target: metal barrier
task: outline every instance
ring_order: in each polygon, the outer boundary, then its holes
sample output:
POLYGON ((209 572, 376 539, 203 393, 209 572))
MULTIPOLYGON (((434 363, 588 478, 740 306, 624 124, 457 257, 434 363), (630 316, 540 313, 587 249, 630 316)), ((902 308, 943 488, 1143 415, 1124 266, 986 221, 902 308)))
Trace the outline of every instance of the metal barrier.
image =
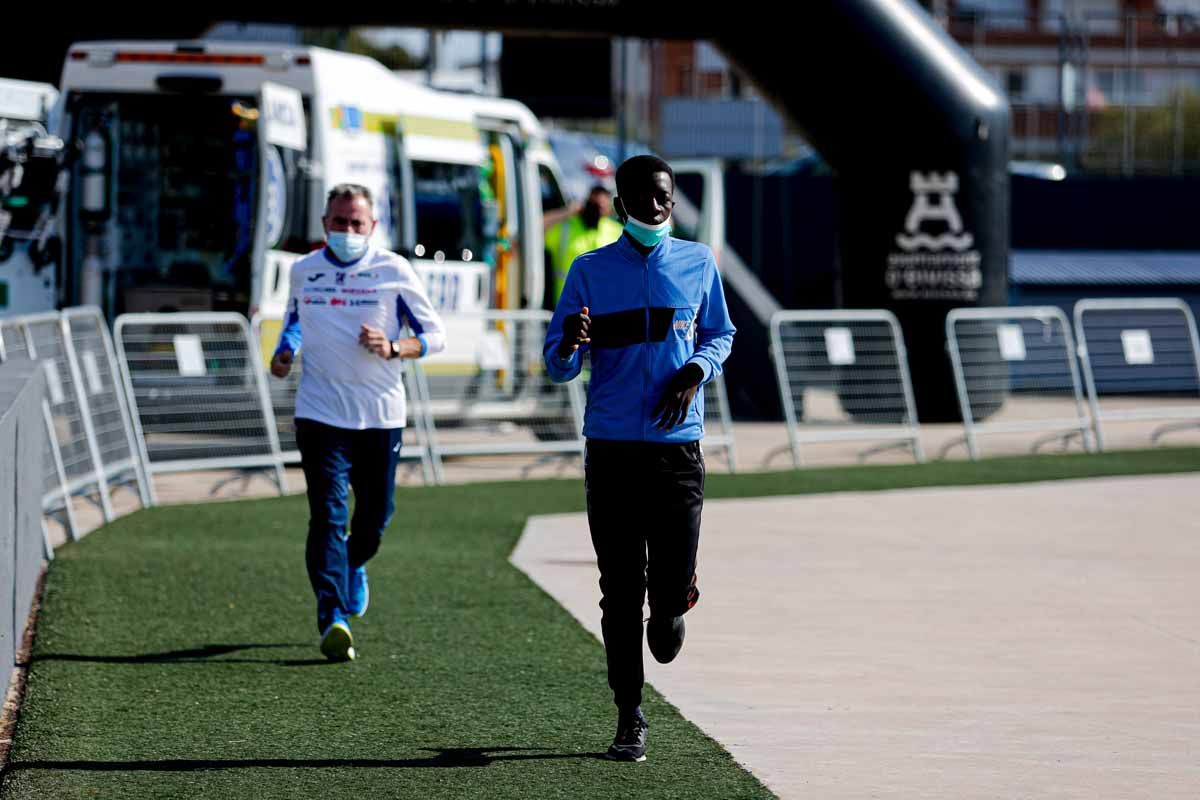
POLYGON ((74 541, 79 539, 79 526, 76 520, 63 462, 56 435, 55 424, 49 401, 43 397, 42 408, 45 431, 43 453, 43 514, 55 517, 60 511, 63 516, 58 520, 65 530, 69 539, 74 541))
MULTIPOLYGON (((55 516, 61 511, 64 515, 59 521, 71 540, 78 539, 78 528, 68 490, 63 463, 56 436, 56 428, 48 400, 43 396, 41 404, 44 429, 43 442, 43 513, 55 516)), ((19 317, 0 319, 0 364, 9 362, 35 364, 29 355, 25 334, 19 317)))
POLYGON ((47 312, 20 317, 17 323, 24 336, 24 356, 42 364, 46 376, 47 398, 52 418, 54 447, 49 448, 54 464, 44 463, 43 478, 47 510, 52 511, 57 500, 69 508, 72 496, 92 497, 93 493, 107 523, 115 518, 86 393, 83 390, 81 374, 69 341, 68 332, 60 312, 47 312), (65 480, 65 494, 61 494, 63 487, 60 477, 65 480), (62 468, 62 475, 57 475, 59 463, 62 468))
MULTIPOLYGON (((437 457, 446 456, 519 454, 582 454, 583 395, 578 380, 559 385, 549 380, 542 359, 542 349, 551 313, 535 311, 492 311, 470 317, 478 331, 473 362, 455 361, 443 354, 423 360, 435 428, 433 444, 437 457)), ((467 315, 458 315, 455 319, 461 322, 467 315)))
POLYGON ((261 469, 270 471, 281 495, 286 489, 277 429, 255 340, 247 319, 237 313, 169 313, 161 314, 124 314, 117 319, 114 332, 121 371, 129 391, 134 423, 145 464, 151 474, 206 469, 261 469))
MULTIPOLYGON (((284 463, 291 464, 299 463, 301 459, 295 436, 294 416, 296 395, 303 369, 303 350, 297 353, 287 378, 279 379, 269 375, 270 364, 282 325, 282 320, 277 316, 254 315, 251 324, 268 376, 266 380, 284 463)), ((418 361, 406 360, 402 363, 408 419, 401 450, 400 461, 420 462, 426 484, 442 483, 441 461, 436 458, 430 445, 433 422, 429 414, 428 394, 424 374, 418 361)))
POLYGON ((1065 313, 1056 307, 968 308, 951 310, 946 319, 946 334, 966 436, 945 446, 942 456, 958 443, 965 442, 972 459, 979 459, 978 437, 985 434, 1049 432, 1031 444, 1034 452, 1048 442, 1061 441, 1064 450, 1076 436, 1085 450, 1090 450, 1089 426, 1070 325, 1065 313))
POLYGON ((1151 441, 1156 443, 1165 433, 1200 426, 1200 347, 1195 320, 1189 307, 1178 298, 1130 300, 1082 299, 1074 307, 1075 327, 1098 447, 1104 450, 1104 423, 1139 421, 1160 421, 1168 423, 1152 431, 1151 441))
POLYGON ((142 506, 147 507, 155 503, 154 491, 141 456, 125 390, 117 364, 117 359, 107 324, 100 309, 93 307, 66 308, 62 313, 70 353, 82 378, 79 384, 80 394, 86 398, 103 472, 110 484, 135 484, 142 506))
MULTIPOLYGON (((723 373, 704 385, 702 399, 705 434, 701 442, 706 456, 715 450, 723 450, 724 458, 731 473, 736 472, 736 446, 724 377, 723 373)), ((590 373, 591 369, 590 352, 584 356, 583 368, 578 381, 581 385, 581 391, 586 399, 590 388, 590 373)))
POLYGON ((0 366, 0 452, 9 455, 0 462, 0 514, 0 584, 6 588, 0 594, 0 666, 5 676, 12 672, 29 615, 43 558, 52 559, 53 554, 41 515, 42 481, 42 456, 44 451, 43 400, 45 389, 45 372, 27 361, 8 361, 0 366))
POLYGON ((285 464, 299 463, 300 455, 295 436, 294 421, 295 398, 302 372, 302 354, 297 354, 288 377, 283 379, 275 379, 269 372, 275 345, 282 327, 281 317, 256 315, 251 318, 251 328, 261 356, 263 367, 268 373, 266 384, 276 425, 277 437, 280 443, 281 457, 285 464))
POLYGON ((816 311, 781 311, 772 315, 770 328, 773 356, 788 430, 790 450, 795 467, 802 467, 802 446, 808 444, 875 440, 889 442, 858 453, 861 460, 874 453, 897 448, 911 449, 918 463, 924 461, 905 347, 896 316, 885 310, 820 310, 816 311))
POLYGON ((24 332, 20 329, 20 317, 0 318, 0 363, 12 358, 28 358, 24 332))
POLYGON ((426 484, 434 483, 439 485, 444 482, 443 467, 440 455, 434 445, 436 435, 435 424, 431 411, 432 407, 428 380, 421 363, 414 360, 406 360, 402 366, 408 407, 409 425, 405 432, 405 441, 401 449, 401 459, 415 457, 420 459, 426 484))
POLYGON ((705 435, 701 443, 707 453, 712 450, 722 450, 730 472, 736 472, 736 447, 724 375, 722 374, 705 384, 703 390, 705 435))

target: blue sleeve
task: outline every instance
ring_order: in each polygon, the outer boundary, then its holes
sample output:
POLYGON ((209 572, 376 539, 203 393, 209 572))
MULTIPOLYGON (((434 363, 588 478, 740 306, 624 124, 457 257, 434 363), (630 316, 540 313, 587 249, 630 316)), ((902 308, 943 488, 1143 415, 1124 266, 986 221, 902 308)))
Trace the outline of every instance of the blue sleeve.
POLYGON ((406 322, 411 332, 421 343, 421 357, 436 354, 444 350, 446 341, 445 325, 440 315, 432 304, 417 273, 407 261, 401 260, 398 264, 398 271, 400 278, 400 285, 397 297, 397 318, 402 326, 406 322))
POLYGON ((728 312, 721 280, 715 261, 710 255, 709 260, 710 280, 696 320, 696 348, 688 363, 696 363, 704 372, 703 385, 722 373, 722 364, 730 353, 734 335, 736 331, 728 312))
POLYGON ((589 347, 586 343, 564 360, 558 354, 558 348, 563 338, 563 322, 567 316, 577 313, 588 304, 586 289, 581 278, 582 271, 573 264, 568 273, 563 290, 547 330, 544 348, 544 359, 550 379, 556 383, 568 382, 580 374, 583 359, 582 354, 589 347))
POLYGON ((297 299, 293 296, 289 301, 288 309, 275 352, 277 354, 285 350, 294 353, 299 351, 301 344, 301 332, 297 299))

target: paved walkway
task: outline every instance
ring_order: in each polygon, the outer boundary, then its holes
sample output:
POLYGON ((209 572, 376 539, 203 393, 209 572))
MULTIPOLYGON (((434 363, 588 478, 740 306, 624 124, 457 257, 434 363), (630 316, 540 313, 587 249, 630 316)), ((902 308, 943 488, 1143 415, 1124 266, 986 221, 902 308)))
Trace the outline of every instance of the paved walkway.
MULTIPOLYGON (((661 667, 646 654, 648 680, 783 798, 1200 798, 1200 478, 1190 475, 708 503, 700 555, 701 603, 688 617, 688 642, 676 663, 661 667)), ((599 613, 594 560, 582 514, 532 519, 512 559, 598 637, 599 613)))

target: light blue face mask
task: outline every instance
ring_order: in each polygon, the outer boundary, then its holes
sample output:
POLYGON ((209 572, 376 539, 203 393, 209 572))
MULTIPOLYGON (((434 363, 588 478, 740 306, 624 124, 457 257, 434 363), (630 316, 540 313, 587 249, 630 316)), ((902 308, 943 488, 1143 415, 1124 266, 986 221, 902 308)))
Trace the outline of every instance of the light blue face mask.
POLYGON ((637 220, 633 216, 628 216, 625 223, 624 230, 645 247, 654 248, 668 237, 671 232, 670 218, 657 225, 648 225, 637 220))
POLYGON ((362 257, 368 249, 368 236, 346 232, 328 232, 327 237, 327 245, 336 257, 343 262, 352 262, 362 257))

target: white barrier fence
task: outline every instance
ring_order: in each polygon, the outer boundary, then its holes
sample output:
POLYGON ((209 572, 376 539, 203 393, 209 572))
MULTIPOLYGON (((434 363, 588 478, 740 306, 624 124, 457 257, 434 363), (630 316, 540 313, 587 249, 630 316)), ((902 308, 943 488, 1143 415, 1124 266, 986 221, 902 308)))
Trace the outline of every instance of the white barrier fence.
POLYGON ((731 473, 736 472, 736 445, 725 380, 723 374, 704 385, 703 392, 705 434, 702 443, 706 455, 714 451, 721 452, 731 473))
MULTIPOLYGON (((42 489, 40 493, 43 514, 58 517, 69 538, 78 539, 78 527, 67 487, 66 474, 57 438, 55 421, 46 389, 40 402, 44 431, 41 466, 42 472, 42 489)), ((30 357, 26 334, 21 317, 0 319, 0 363, 23 361, 33 364, 38 363, 30 357)), ((43 518, 43 530, 49 543, 48 535, 43 518)))
MULTIPOLYGON (((703 386, 703 413, 705 434, 701 442, 706 458, 718 451, 731 472, 736 472, 736 447, 726 385, 723 373, 703 386)), ((584 363, 579 380, 585 400, 590 388, 590 352, 584 359, 584 363)))
POLYGON ((495 455, 583 455, 582 427, 584 402, 579 380, 559 385, 550 380, 543 363, 542 350, 547 326, 552 315, 543 311, 493 311, 478 315, 455 317, 461 326, 467 319, 475 342, 474 357, 468 361, 449 353, 426 359, 423 367, 428 380, 429 400, 434 426, 434 449, 439 457, 495 455))
POLYGON ((1074 307, 1075 327, 1097 442, 1102 451, 1105 446, 1105 426, 1120 422, 1157 421, 1166 423, 1152 432, 1151 441, 1156 442, 1169 432, 1200 426, 1200 342, 1194 317, 1188 305, 1176 298, 1130 300, 1106 299, 1083 299, 1074 307))
POLYGON ((917 462, 924 462, 905 347, 896 316, 885 310, 820 310, 816 311, 780 311, 771 316, 772 351, 787 427, 792 458, 795 467, 802 467, 804 447, 813 444, 852 441, 884 442, 860 452, 860 460, 883 450, 902 448, 911 450, 917 462))
POLYGON ((1056 307, 956 308, 946 316, 946 334, 966 436, 943 449, 943 454, 959 442, 965 442, 972 460, 980 457, 979 437, 988 434, 1043 433, 1030 446, 1035 453, 1045 443, 1059 441, 1064 449, 1076 438, 1084 449, 1090 449, 1088 420, 1070 324, 1064 312, 1056 307))
POLYGON ((43 514, 43 486, 41 462, 45 448, 46 431, 43 420, 45 389, 43 371, 34 363, 24 359, 0 364, 0 452, 6 455, 0 462, 0 538, 0 601, 0 674, 9 675, 15 665, 34 597, 43 560, 53 556, 43 514))
POLYGON ((46 378, 43 411, 47 433, 43 458, 43 504, 45 513, 58 516, 70 539, 78 538, 78 527, 71 498, 80 496, 94 501, 108 522, 115 518, 109 494, 115 486, 135 486, 143 507, 152 504, 152 491, 136 446, 136 440, 107 327, 98 309, 85 307, 0 320, 0 360, 26 360, 41 364, 46 378))
MULTIPOLYGON (((96 498, 107 523, 114 518, 108 487, 79 367, 67 343, 69 337, 61 315, 56 311, 22 317, 20 325, 25 337, 25 356, 41 362, 46 374, 47 395, 55 429, 54 433, 63 467, 68 494, 96 498)), ((54 491, 54 476, 52 471, 44 469, 45 485, 49 497, 54 491)))
MULTIPOLYGON (((278 334, 278 320, 256 320, 253 327, 239 314, 131 314, 116 320, 116 346, 98 309, 84 308, 0 320, 0 361, 27 360, 41 365, 45 388, 44 507, 77 536, 71 498, 89 498, 112 520, 111 489, 125 484, 137 490, 144 507, 155 502, 150 474, 201 469, 264 469, 284 491, 283 463, 299 460, 290 423, 302 355, 287 382, 267 378, 266 363, 278 334)), ((1073 328, 1063 311, 1052 307, 957 309, 946 317, 947 350, 953 365, 967 448, 972 458, 979 458, 981 436, 1028 433, 1032 450, 1052 442, 1105 445, 1105 426, 1134 421, 1163 422, 1150 437, 1155 442, 1172 431, 1200 426, 1200 340, 1190 308, 1180 300, 1085 300, 1076 304, 1073 328)), ((410 415, 403 456, 421 465, 427 482, 441 482, 442 457, 525 455, 543 457, 575 456, 582 452, 583 380, 555 385, 546 374, 541 356, 548 312, 490 312, 470 319, 474 352, 404 364, 410 415)), ((903 338, 895 317, 887 311, 779 311, 771 321, 772 351, 794 464, 801 467, 808 449, 825 442, 876 442, 859 456, 902 447, 924 461, 903 338)), ((726 452, 731 470, 737 459, 723 376, 705 386, 706 450, 726 452)))
POLYGON ((151 474, 208 469, 266 470, 282 495, 286 490, 279 439, 257 344, 246 318, 237 313, 172 313, 168 314, 126 314, 117 318, 114 329, 119 363, 129 391, 134 420, 145 461, 151 474))
MULTIPOLYGON (((433 422, 429 412, 428 389, 425 376, 418 361, 405 360, 402 365, 409 421, 404 433, 400 462, 419 463, 426 484, 438 484, 443 481, 441 463, 431 447, 433 422)), ((295 436, 294 420, 295 398, 303 372, 303 346, 296 356, 289 374, 284 380, 270 376, 267 380, 268 391, 279 438, 282 459, 285 464, 299 463, 301 459, 295 436)), ((282 326, 282 320, 277 316, 255 315, 251 324, 261 355, 264 369, 268 370, 282 326)))
POLYGON ((100 460, 109 485, 135 484, 143 507, 155 503, 153 488, 140 455, 135 429, 110 332, 101 311, 94 307, 80 307, 63 310, 62 316, 72 354, 81 374, 80 386, 86 396, 100 460))

